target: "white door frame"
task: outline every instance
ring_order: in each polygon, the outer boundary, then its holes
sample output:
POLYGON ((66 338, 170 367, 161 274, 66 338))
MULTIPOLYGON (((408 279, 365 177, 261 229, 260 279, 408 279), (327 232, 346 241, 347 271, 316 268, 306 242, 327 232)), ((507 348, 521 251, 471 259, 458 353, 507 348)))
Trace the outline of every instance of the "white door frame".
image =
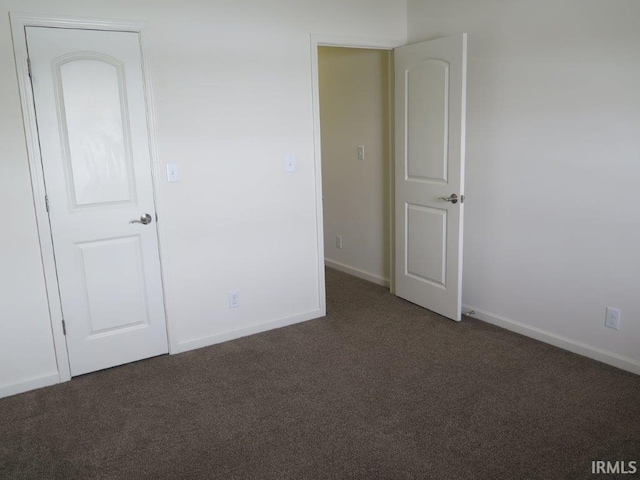
MULTIPOLYGON (((27 151, 39 239, 48 304, 59 378, 60 382, 69 381, 71 377, 68 352, 62 325, 62 310, 57 277, 51 230, 45 200, 45 184, 41 158, 33 96, 27 63, 28 53, 25 26, 39 27, 68 28, 134 32, 139 34, 142 56, 144 90, 148 130, 152 180, 156 210, 160 210, 160 197, 158 188, 161 178, 157 162, 158 157, 157 150, 154 105, 152 95, 149 60, 150 56, 145 43, 144 23, 135 21, 73 18, 10 12, 11 27, 19 88, 20 94, 27 151)), ((165 236, 162 222, 157 222, 162 285, 169 353, 177 353, 177 340, 175 334, 175 329, 166 312, 166 300, 167 280, 162 264, 162 258, 167 258, 165 236)))
MULTIPOLYGON (((391 50, 406 44, 406 40, 356 37, 327 34, 310 34, 311 52, 312 82, 314 161, 316 180, 316 201, 319 284, 320 289, 319 293, 322 311, 326 313, 326 299, 324 266, 324 232, 323 209, 323 196, 321 158, 321 129, 320 122, 319 87, 318 46, 387 50, 391 50)), ((394 254, 395 250, 394 237, 395 220, 394 209, 394 176, 395 156, 393 128, 393 110, 390 108, 389 157, 389 189, 389 204, 385 207, 389 209, 390 219, 389 231, 390 239, 390 292, 395 294, 395 261, 394 254)), ((390 87, 389 103, 393 101, 393 85, 391 82, 390 87)), ((393 79, 393 69, 390 69, 390 78, 393 79)))

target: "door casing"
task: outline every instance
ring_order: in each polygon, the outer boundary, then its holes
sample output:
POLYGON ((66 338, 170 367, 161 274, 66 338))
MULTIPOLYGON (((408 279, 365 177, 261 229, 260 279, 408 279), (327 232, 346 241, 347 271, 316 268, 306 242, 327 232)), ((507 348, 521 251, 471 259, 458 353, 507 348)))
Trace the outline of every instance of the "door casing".
MULTIPOLYGON (((49 311, 59 378, 60 382, 69 381, 71 377, 68 352, 62 325, 62 313, 51 232, 45 200, 45 184, 39 144, 35 110, 27 60, 28 54, 25 27, 71 28, 89 30, 105 30, 135 32, 139 35, 141 44, 144 88, 150 154, 154 201, 160 220, 157 224, 163 296, 166 313, 168 284, 162 260, 168 256, 165 250, 165 234, 162 222, 162 204, 158 187, 162 178, 157 163, 157 149, 154 106, 152 94, 148 48, 145 43, 144 26, 143 22, 115 20, 73 18, 10 12, 11 27, 22 110, 27 151, 38 232, 49 311)), ((169 315, 165 314, 165 321, 170 354, 177 353, 177 342, 175 328, 170 319, 169 315)))

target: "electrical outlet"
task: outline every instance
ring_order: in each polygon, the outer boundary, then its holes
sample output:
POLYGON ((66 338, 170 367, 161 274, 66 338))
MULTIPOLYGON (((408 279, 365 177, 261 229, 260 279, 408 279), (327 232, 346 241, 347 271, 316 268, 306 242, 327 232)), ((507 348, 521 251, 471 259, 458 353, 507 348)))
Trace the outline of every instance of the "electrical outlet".
POLYGON ((240 293, 239 289, 234 291, 229 291, 228 294, 228 298, 229 308, 236 308, 240 307, 240 293))
POLYGON ((365 158, 365 149, 364 145, 358 145, 357 150, 357 156, 358 160, 364 160, 365 158))
POLYGON ((620 314, 621 314, 620 310, 612 307, 607 307, 606 309, 605 326, 611 328, 618 330, 620 326, 620 314))
POLYGON ((343 239, 341 235, 337 235, 336 238, 336 248, 341 249, 343 248, 343 239))

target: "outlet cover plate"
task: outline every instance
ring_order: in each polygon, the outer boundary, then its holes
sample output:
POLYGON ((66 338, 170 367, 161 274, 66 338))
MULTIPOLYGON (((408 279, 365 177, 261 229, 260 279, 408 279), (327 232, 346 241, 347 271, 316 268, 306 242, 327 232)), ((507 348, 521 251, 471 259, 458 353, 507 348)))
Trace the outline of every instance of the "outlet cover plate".
POLYGON ((229 308, 239 308, 240 306, 240 292, 239 290, 235 290, 233 291, 229 291, 228 294, 228 298, 229 308))
POLYGON ((612 328, 618 330, 620 326, 620 315, 621 313, 619 309, 610 307, 606 307, 605 327, 612 328))

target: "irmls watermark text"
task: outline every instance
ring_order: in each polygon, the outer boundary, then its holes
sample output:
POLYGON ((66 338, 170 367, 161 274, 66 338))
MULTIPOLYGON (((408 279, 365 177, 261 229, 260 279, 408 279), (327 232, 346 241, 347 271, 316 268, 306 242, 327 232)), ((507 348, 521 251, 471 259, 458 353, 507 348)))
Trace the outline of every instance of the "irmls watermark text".
POLYGON ((591 461, 591 474, 634 474, 638 472, 637 461, 591 461))

